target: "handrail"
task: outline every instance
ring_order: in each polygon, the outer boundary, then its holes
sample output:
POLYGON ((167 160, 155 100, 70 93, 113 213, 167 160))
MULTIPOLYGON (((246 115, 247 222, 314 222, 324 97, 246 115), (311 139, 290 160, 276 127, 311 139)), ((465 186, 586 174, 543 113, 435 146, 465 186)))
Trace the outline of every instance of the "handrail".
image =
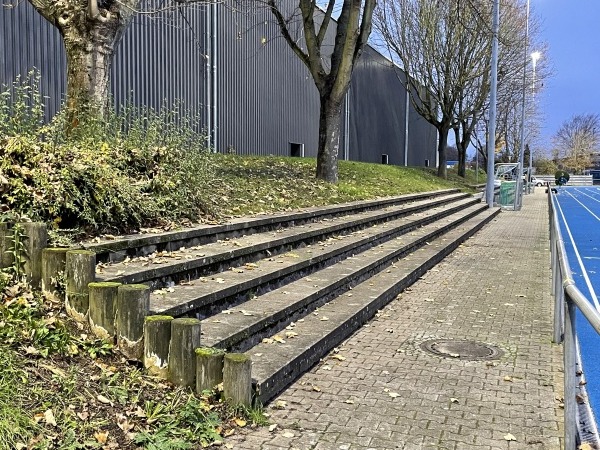
MULTIPOLYGON (((548 189, 549 219, 551 247, 552 285, 552 293, 555 297, 554 308, 554 328, 553 343, 563 343, 564 373, 564 419, 565 423, 564 432, 564 450, 575 450, 577 446, 578 427, 577 420, 578 408, 576 399, 577 389, 582 389, 577 380, 577 354, 575 308, 577 307, 595 330, 600 334, 600 314, 589 299, 577 288, 573 279, 558 219, 552 190, 548 189)), ((597 445, 599 440, 597 433, 591 437, 597 445)), ((592 428, 596 430, 595 423, 592 428)))

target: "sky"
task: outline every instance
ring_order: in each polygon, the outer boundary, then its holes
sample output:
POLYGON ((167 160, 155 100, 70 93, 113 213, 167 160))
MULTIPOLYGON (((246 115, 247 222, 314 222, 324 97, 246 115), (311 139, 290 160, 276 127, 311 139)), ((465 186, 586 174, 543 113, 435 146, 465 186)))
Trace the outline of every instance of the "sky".
POLYGON ((540 145, 550 148, 552 135, 556 132, 563 122, 577 114, 600 113, 600 0, 530 0, 531 11, 541 19, 541 39, 548 44, 548 55, 541 55, 547 58, 553 73, 550 79, 545 81, 543 91, 538 94, 539 107, 542 114, 542 124, 540 145))

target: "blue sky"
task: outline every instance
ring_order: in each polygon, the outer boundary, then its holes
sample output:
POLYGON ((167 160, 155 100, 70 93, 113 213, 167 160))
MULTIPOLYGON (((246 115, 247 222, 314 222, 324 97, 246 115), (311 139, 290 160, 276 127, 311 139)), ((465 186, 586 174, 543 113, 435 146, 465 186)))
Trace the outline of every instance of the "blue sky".
POLYGON ((543 116, 540 144, 550 147, 551 138, 563 122, 575 114, 600 113, 600 0, 530 0, 531 9, 541 20, 541 39, 547 42, 549 55, 547 55, 554 75, 544 83, 544 89, 539 95, 539 107, 543 116))

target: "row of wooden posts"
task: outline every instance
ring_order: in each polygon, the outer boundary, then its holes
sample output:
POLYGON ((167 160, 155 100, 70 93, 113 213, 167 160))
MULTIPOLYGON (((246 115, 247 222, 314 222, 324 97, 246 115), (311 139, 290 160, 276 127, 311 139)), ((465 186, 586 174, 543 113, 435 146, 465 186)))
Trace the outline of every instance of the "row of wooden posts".
MULTIPOLYGON (((47 248, 47 227, 42 223, 24 223, 19 226, 24 231, 25 275, 34 288, 39 288, 57 299, 64 300, 67 313, 79 322, 88 323, 93 334, 99 338, 116 344, 124 356, 131 360, 141 361, 151 374, 168 380, 177 385, 195 387, 198 393, 211 389, 223 382, 223 396, 233 404, 250 406, 252 401, 251 360, 247 355, 239 353, 226 353, 222 350, 201 347, 201 322, 194 318, 175 318, 163 315, 149 315, 150 288, 143 284, 127 284, 95 281, 96 255, 94 251, 65 248, 47 248), (66 289, 64 296, 57 290, 56 281, 64 276, 66 289)), ((8 255, 7 250, 11 248, 11 228, 6 224, 0 224, 0 255, 8 255)), ((14 262, 8 257, 0 258, 0 267, 9 266, 14 262)))

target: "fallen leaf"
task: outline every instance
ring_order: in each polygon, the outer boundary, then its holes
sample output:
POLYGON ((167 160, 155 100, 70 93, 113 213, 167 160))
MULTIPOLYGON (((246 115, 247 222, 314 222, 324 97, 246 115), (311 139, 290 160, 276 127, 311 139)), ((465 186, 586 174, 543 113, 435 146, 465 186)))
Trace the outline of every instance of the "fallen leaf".
POLYGON ((350 404, 354 404, 355 402, 353 400, 349 399, 347 400, 345 400, 344 403, 350 404))
POLYGON ((388 392, 388 395, 393 398, 396 398, 400 396, 400 394, 395 392, 388 392))
POLYGON ((237 418, 233 421, 240 427, 245 427, 247 423, 245 420, 238 418, 237 418))
POLYGON ((46 423, 53 426, 57 426, 57 425, 52 409, 48 409, 44 414, 44 419, 46 423))
POLYGON ((312 390, 317 392, 321 392, 321 389, 317 386, 313 385, 312 388, 312 390))
POLYGON ((282 434, 283 437, 288 438, 292 438, 296 435, 294 433, 290 432, 286 432, 282 434))
POLYGON ((513 380, 513 378, 509 376, 505 376, 503 379, 505 380, 503 381, 512 382, 513 380))
POLYGON ((459 403, 459 400, 456 398, 450 398, 450 402, 453 403, 459 403))
POLYGON ((333 359, 338 359, 336 360, 343 361, 347 359, 343 356, 338 354, 332 356, 333 359))
POLYGON ((283 344, 286 342, 281 336, 277 335, 276 335, 272 337, 273 341, 283 344))
POLYGON ((594 450, 594 447, 587 443, 582 443, 578 448, 578 450, 594 450))
POLYGON ((270 431, 268 432, 273 432, 277 427, 279 425, 275 424, 271 424, 273 425, 270 425, 268 429, 270 431))
POLYGON ((515 436, 510 433, 509 433, 505 435, 504 438, 507 441, 515 441, 517 440, 515 436))
POLYGON ((108 432, 97 432, 93 434, 96 439, 100 444, 104 444, 107 442, 108 438, 108 432))
POLYGON ((104 404, 111 404, 111 400, 106 397, 102 395, 98 395, 97 397, 98 401, 99 401, 104 404))
POLYGON ((282 400, 277 400, 274 406, 275 409, 285 409, 287 406, 287 402, 282 400))
POLYGON ((319 319, 322 321, 328 321, 329 319, 330 318, 324 316, 319 319))
POLYGON ((289 331, 285 333, 285 336, 288 338, 292 338, 298 336, 298 333, 291 331, 289 331))

